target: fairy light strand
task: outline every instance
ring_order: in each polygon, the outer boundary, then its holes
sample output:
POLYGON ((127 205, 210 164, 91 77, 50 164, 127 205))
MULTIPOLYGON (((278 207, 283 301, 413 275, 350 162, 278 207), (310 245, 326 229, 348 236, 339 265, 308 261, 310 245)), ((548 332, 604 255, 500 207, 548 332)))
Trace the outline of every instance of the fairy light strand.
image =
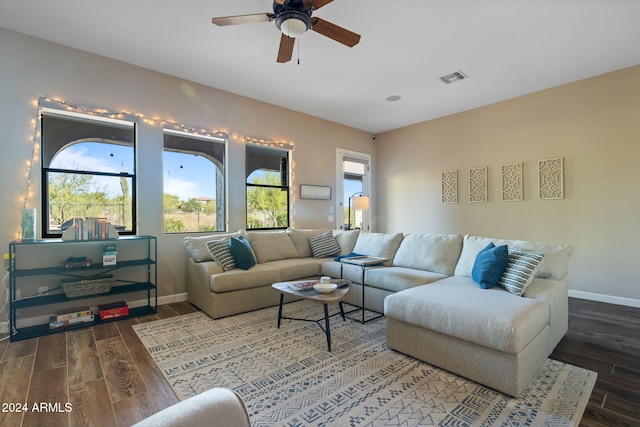
MULTIPOLYGON (((186 125, 170 119, 166 119, 155 116, 151 116, 138 112, 124 111, 116 111, 105 108, 76 105, 64 100, 50 97, 39 97, 37 101, 33 101, 36 111, 36 117, 32 121, 34 131, 30 141, 31 145, 31 157, 27 162, 26 185, 24 196, 21 200, 22 210, 20 214, 20 225, 15 239, 20 239, 23 230, 22 213, 27 209, 32 193, 32 185, 33 167, 37 160, 40 147, 41 123, 39 119, 43 109, 48 108, 63 110, 74 113, 113 119, 125 120, 134 118, 147 124, 173 128, 176 130, 196 135, 227 138, 239 142, 248 142, 261 145, 292 150, 294 145, 291 141, 281 141, 275 142, 270 140, 243 136, 237 133, 232 133, 225 129, 208 129, 186 125)), ((291 169, 293 181, 293 163, 291 169)))

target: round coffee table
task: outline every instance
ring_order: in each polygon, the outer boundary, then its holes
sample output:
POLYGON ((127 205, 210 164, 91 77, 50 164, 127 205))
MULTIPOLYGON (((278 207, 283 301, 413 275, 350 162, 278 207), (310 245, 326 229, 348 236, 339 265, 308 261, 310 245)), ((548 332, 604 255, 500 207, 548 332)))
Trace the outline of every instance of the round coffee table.
POLYGON ((290 287, 292 282, 280 282, 272 284, 272 287, 280 292, 280 298, 278 314, 278 321, 277 325, 280 329, 281 319, 314 322, 324 331, 327 338, 328 351, 331 351, 330 318, 337 315, 341 315, 344 321, 346 320, 342 302, 343 297, 350 291, 350 284, 341 287, 330 293, 320 293, 312 288, 307 290, 296 290, 290 287), (286 294, 295 296, 307 300, 322 304, 324 305, 324 318, 317 320, 298 318, 286 317, 282 315, 284 300, 286 294), (330 316, 328 312, 328 304, 337 303, 341 311, 330 316), (325 326, 323 327, 321 323, 324 319, 325 326))

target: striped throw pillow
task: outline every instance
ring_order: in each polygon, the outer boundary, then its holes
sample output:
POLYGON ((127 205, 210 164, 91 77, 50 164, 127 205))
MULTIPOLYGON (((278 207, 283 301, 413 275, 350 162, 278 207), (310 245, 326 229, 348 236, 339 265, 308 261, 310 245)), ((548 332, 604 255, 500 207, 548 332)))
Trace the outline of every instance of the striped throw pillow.
POLYGON ((529 252, 514 248, 508 248, 508 264, 497 285, 516 295, 522 296, 534 277, 536 268, 545 255, 541 252, 529 252))
POLYGON ((217 263, 222 267, 224 271, 228 271, 236 268, 236 265, 230 250, 229 245, 229 240, 225 239, 220 240, 207 241, 206 245, 208 250, 213 260, 217 263))
POLYGON ((331 230, 317 236, 310 237, 307 239, 311 248, 312 253, 315 258, 323 258, 332 256, 339 255, 341 251, 340 247, 333 235, 331 230))

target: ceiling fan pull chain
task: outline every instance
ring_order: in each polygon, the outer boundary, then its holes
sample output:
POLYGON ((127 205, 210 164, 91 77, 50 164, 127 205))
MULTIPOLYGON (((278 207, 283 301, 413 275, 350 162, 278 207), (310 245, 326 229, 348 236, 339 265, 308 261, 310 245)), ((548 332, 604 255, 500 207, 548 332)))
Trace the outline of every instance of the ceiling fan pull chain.
POLYGON ((300 65, 300 42, 301 44, 300 38, 298 38, 297 43, 297 54, 298 52, 297 64, 300 65))

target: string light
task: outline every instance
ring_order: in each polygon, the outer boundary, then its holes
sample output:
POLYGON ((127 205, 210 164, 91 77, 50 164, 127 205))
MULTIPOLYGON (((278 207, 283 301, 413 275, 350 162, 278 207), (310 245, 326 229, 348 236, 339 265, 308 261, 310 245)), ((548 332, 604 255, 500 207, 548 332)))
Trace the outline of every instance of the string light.
MULTIPOLYGON (((31 198, 34 194, 31 187, 31 181, 33 174, 33 166, 39 158, 41 128, 40 113, 46 107, 62 109, 75 113, 103 117, 120 120, 135 117, 146 124, 172 127, 176 130, 202 136, 227 138, 240 142, 249 142, 262 145, 292 150, 293 143, 285 141, 274 142, 270 140, 242 136, 237 133, 231 133, 226 129, 219 129, 209 130, 202 128, 197 128, 179 123, 171 119, 163 119, 156 115, 152 117, 139 112, 133 113, 126 110, 116 111, 98 107, 91 107, 75 105, 64 100, 50 97, 40 97, 36 100, 32 100, 32 104, 36 109, 36 117, 30 121, 34 130, 28 141, 31 145, 31 157, 26 163, 26 185, 24 196, 19 199, 22 204, 22 212, 26 210, 31 198)), ((22 232, 22 213, 20 225, 16 234, 16 240, 20 239, 22 232)), ((295 195, 291 190, 291 200, 294 201, 295 195)), ((291 176, 293 181, 293 163, 291 169, 291 176)))

